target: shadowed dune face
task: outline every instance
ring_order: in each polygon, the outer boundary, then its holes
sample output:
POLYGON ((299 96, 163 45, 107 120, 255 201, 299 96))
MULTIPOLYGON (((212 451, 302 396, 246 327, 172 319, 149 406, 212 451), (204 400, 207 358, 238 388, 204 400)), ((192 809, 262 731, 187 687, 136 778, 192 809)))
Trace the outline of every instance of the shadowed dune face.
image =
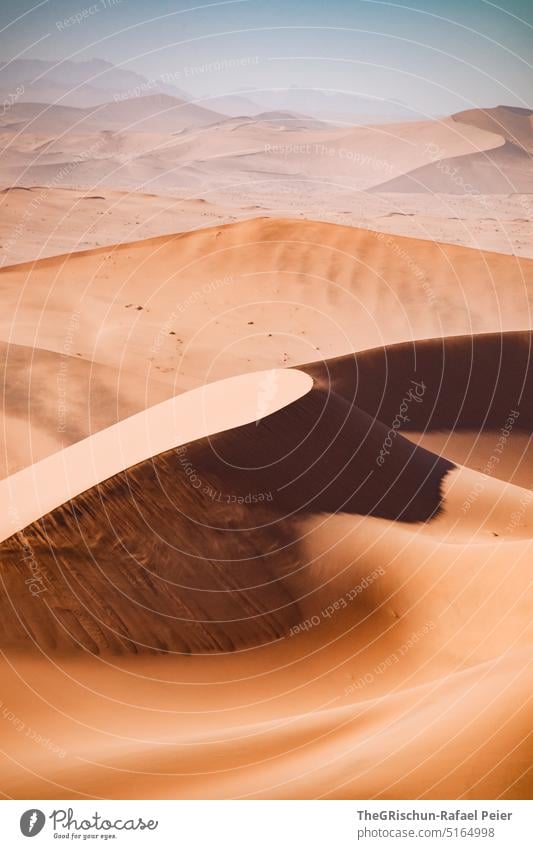
MULTIPOLYGON (((311 593, 319 605, 323 592, 313 570, 302 569, 309 557, 301 538, 302 522, 336 513, 373 517, 439 528, 443 508, 449 525, 448 480, 456 465, 402 437, 402 432, 460 431, 482 433, 503 427, 512 409, 518 411, 512 426, 530 432, 533 428, 531 333, 511 333, 423 341, 377 349, 303 367, 316 386, 310 392, 260 420, 212 435, 162 453, 123 471, 78 496, 5 541, 0 548, 5 597, 0 639, 4 647, 37 647, 50 651, 205 653, 236 650, 272 642, 286 635, 302 618, 301 599, 311 593)), ((467 493, 479 480, 463 470, 459 487, 467 493)), ((484 499, 504 497, 493 480, 484 499)), ((517 489, 503 499, 503 508, 521 498, 517 489)), ((481 498, 475 510, 486 509, 481 498)))
MULTIPOLYGON (((92 488, 5 541, 1 547, 2 572, 8 603, 0 640, 9 647, 34 642, 46 650, 82 648, 92 651, 165 651, 188 652, 231 650, 271 641, 285 634, 299 621, 298 602, 291 593, 291 576, 299 567, 297 518, 319 512, 348 512, 413 522, 427 521, 439 512, 441 480, 454 465, 397 435, 392 439, 389 429, 334 394, 312 389, 301 399, 260 420, 164 453, 137 465, 92 488)), ((411 403, 421 403, 413 393, 411 403)))
POLYGON ((3 387, 2 422, 4 442, 0 457, 0 478, 4 478, 40 459, 167 398, 169 392, 156 381, 150 382, 144 398, 140 395, 136 375, 97 364, 77 356, 8 343, 0 343, 0 375, 3 387))
POLYGON ((404 429, 420 431, 445 430, 468 430, 479 432, 503 427, 513 410, 519 414, 514 417, 514 427, 531 432, 533 427, 533 332, 509 332, 420 340, 368 350, 347 356, 315 363, 301 368, 313 377, 316 386, 327 387, 349 402, 354 403, 369 415, 389 425, 397 414, 404 394, 413 380, 425 384, 423 403, 411 404, 404 429))
MULTIPOLYGON (((327 513, 343 512, 369 515, 408 522, 429 521, 439 511, 441 481, 454 464, 429 452, 421 451, 397 433, 398 423, 390 429, 332 391, 318 389, 312 391, 299 401, 262 420, 256 425, 249 425, 194 443, 183 450, 193 467, 234 485, 236 492, 249 492, 254 483, 261 491, 274 492, 274 503, 286 514, 327 513)), ((406 411, 412 405, 422 403, 423 385, 418 383, 408 386, 403 403, 406 411)))

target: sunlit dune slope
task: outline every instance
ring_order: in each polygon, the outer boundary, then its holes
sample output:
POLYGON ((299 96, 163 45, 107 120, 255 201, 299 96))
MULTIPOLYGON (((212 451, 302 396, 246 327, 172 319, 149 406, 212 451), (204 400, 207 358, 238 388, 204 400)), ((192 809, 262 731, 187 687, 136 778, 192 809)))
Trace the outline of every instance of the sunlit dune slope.
MULTIPOLYGON (((99 392, 111 392, 137 409, 180 392, 217 379, 263 368, 297 365, 411 339, 530 328, 533 261, 420 240, 390 236, 344 226, 305 221, 257 219, 232 225, 62 256, 2 269, 0 283, 4 307, 0 322, 0 339, 7 343, 54 352, 62 358, 46 372, 39 369, 31 391, 48 396, 47 406, 53 419, 62 398, 57 376, 74 359, 93 363, 95 377, 101 365, 115 370, 104 384, 99 380, 99 392)), ((19 467, 44 457, 47 449, 37 443, 23 458, 20 446, 8 435, 5 456, 19 467)), ((8 371, 3 406, 6 416, 20 416, 20 394, 8 371)), ((68 430, 72 432, 80 365, 71 366, 66 387, 74 408, 68 413, 68 430)), ((87 408, 93 422, 98 417, 92 393, 87 408)), ((51 445, 57 444, 57 435, 50 426, 45 433, 51 445)), ((84 421, 76 416, 79 435, 84 421)))
MULTIPOLYGON (((498 135, 505 142, 500 146, 479 147, 476 151, 453 151, 439 140, 437 134, 429 148, 433 155, 433 160, 375 186, 373 190, 388 192, 421 192, 469 195, 473 197, 495 194, 531 193, 533 189, 533 168, 531 160, 533 149, 533 111, 521 108, 500 106, 490 109, 478 109, 466 110, 452 116, 457 128, 471 129, 475 128, 498 135)), ((490 215, 491 205, 485 200, 485 207, 490 215)))
MULTIPOLYGON (((508 142, 505 145, 494 150, 441 159, 436 162, 422 166, 408 173, 374 187, 372 191, 384 192, 413 193, 427 192, 433 194, 469 195, 475 197, 492 195, 533 194, 533 165, 530 153, 525 151, 520 147, 508 142)), ((485 198, 484 204, 487 217, 490 216, 490 205, 485 198)))

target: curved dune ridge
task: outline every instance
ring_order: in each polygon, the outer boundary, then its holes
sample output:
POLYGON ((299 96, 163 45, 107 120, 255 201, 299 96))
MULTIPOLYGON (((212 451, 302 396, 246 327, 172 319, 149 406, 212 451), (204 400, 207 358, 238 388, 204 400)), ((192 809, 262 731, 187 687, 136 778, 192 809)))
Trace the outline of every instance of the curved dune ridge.
POLYGON ((443 145, 437 144, 430 145, 434 160, 372 187, 372 191, 385 192, 422 192, 467 195, 482 195, 522 193, 531 193, 533 188, 533 167, 530 159, 533 148, 533 112, 528 109, 512 107, 497 107, 492 109, 483 110, 479 109, 468 110, 451 116, 459 127, 475 127, 503 138, 504 145, 480 148, 476 151, 461 151, 456 154, 443 145))
POLYGON ((530 791, 529 715, 533 512, 530 491, 479 470, 487 438, 491 453, 509 453, 527 476, 529 459, 513 441, 531 437, 531 333, 507 333, 393 345, 302 367, 314 389, 298 380, 299 396, 262 417, 144 461, 80 495, 2 543, 2 675, 14 714, 22 711, 56 748, 56 758, 9 727, 6 736, 5 792, 18 797, 56 798, 59 790, 70 797, 257 798, 528 798, 530 791), (457 453, 456 438, 468 441, 467 465, 455 464, 414 444, 439 438, 457 453), (328 423, 346 416, 342 445, 350 440, 351 454, 336 451, 328 423), (381 485, 358 487, 372 463, 381 485), (311 474, 307 440, 324 459, 311 474), (375 461, 389 434, 391 444, 382 466, 375 461), (395 422, 395 415, 408 397, 407 421, 395 422), (300 488, 292 489, 294 474, 304 475, 300 488), (278 491, 264 490, 276 477, 278 491), (509 404, 518 414, 509 425, 509 404))
POLYGON ((65 170, 61 185, 96 189, 96 194, 111 188, 214 197, 231 206, 242 206, 243 193, 260 203, 276 197, 281 181, 307 179, 312 184, 322 183, 322 191, 363 190, 432 161, 429 146, 437 141, 446 156, 474 153, 501 145, 503 134, 449 119, 366 126, 333 126, 310 119, 264 113, 253 120, 223 117, 208 108, 162 96, 147 96, 99 105, 95 110, 15 102, 5 116, 0 116, 0 134, 5 150, 0 170, 1 186, 45 186, 51 183, 59 167, 65 170), (235 204, 235 192, 242 196, 235 204))
POLYGON ((4 519, 0 529, 0 541, 7 538, 62 504, 126 469, 202 435, 218 432, 242 423, 255 422, 258 416, 268 415, 311 389, 312 379, 299 370, 270 370, 228 379, 204 386, 133 416, 67 448, 9 477, 0 483, 0 511, 4 519))
POLYGON ((530 152, 507 141, 503 146, 494 150, 440 159, 435 163, 427 164, 406 174, 373 188, 369 191, 409 193, 427 192, 433 194, 439 193, 464 195, 521 194, 533 194, 533 166, 530 152))
POLYGON ((0 334, 6 359, 3 415, 9 419, 1 467, 3 477, 150 405, 207 383, 251 371, 300 365, 411 339, 521 330, 530 325, 533 260, 319 222, 263 219, 55 257, 0 270, 3 299, 0 334), (21 391, 21 365, 30 367, 24 383, 31 392, 29 417, 26 397, 21 391), (23 423, 26 439, 14 434, 13 421, 23 423), (82 413, 80 400, 89 396, 82 413))
POLYGON ((533 110, 519 107, 500 106, 494 108, 465 110, 452 116, 454 121, 503 136, 506 140, 528 151, 533 153, 533 110))
POLYGON ((30 483, 16 526, 12 511, 1 547, 0 675, 12 712, 41 734, 45 746, 20 733, 15 721, 4 723, 4 792, 18 798, 97 797, 278 798, 525 798, 531 795, 530 688, 532 510, 532 398, 530 311, 532 261, 316 222, 261 219, 45 260, 0 271, 5 307, 0 324, 7 379, 4 396, 4 495, 15 480, 30 483), (228 418, 209 413, 210 428, 181 430, 176 413, 226 377, 236 381, 219 385, 228 418), (27 421, 25 445, 10 435, 20 419, 27 421), (30 482, 61 464, 35 495, 30 482), (31 392, 31 419, 22 397, 25 385, 31 392), (125 438, 133 414, 140 427, 125 438), (155 421, 164 409, 165 434, 155 421))
POLYGON ((256 644, 282 635, 294 624, 301 598, 313 590, 300 585, 299 523, 308 516, 340 513, 373 517, 421 529, 449 542, 467 538, 482 542, 502 534, 518 509, 521 517, 512 525, 512 539, 529 538, 533 512, 524 489, 459 466, 404 437, 401 431, 489 431, 503 425, 511 412, 514 431, 531 431, 533 379, 530 364, 531 333, 510 334, 423 341, 370 351, 293 370, 277 370, 224 380, 165 402, 47 458, 0 483, 0 494, 5 520, 2 572, 8 596, 16 599, 16 612, 4 618, 3 639, 10 646, 34 641, 48 650, 80 647, 95 651, 200 651, 256 644), (32 591, 48 590, 35 622, 32 591), (39 567, 37 577, 28 566, 25 550, 39 567), (85 551, 83 569, 69 553, 85 551), (208 436, 199 437, 202 416, 208 436))

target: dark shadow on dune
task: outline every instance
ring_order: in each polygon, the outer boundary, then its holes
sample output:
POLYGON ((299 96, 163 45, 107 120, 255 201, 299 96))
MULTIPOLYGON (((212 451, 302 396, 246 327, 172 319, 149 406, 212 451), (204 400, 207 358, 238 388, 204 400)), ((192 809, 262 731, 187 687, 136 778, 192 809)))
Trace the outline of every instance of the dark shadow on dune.
MULTIPOLYGON (((440 509, 440 481, 453 464, 417 446, 334 393, 319 388, 263 420, 167 452, 138 465, 89 490, 6 541, 0 548, 4 593, 0 638, 1 646, 24 646, 33 640, 46 651, 71 649, 77 644, 90 651, 229 651, 269 642, 282 636, 301 618, 287 578, 300 567, 297 518, 310 513, 343 511, 417 522, 428 520, 440 509)), ((414 387, 410 405, 423 404, 414 387)))
POLYGON ((405 343, 303 367, 315 380, 314 389, 301 399, 255 423, 233 429, 165 453, 113 477, 52 512, 0 546, 3 597, 0 624, 0 646, 26 648, 34 642, 43 650, 206 652, 242 649, 277 640, 301 620, 290 575, 305 567, 298 539, 298 518, 313 513, 343 511, 411 522, 427 521, 439 511, 441 480, 454 464, 403 439, 401 430, 500 429, 512 411, 519 411, 514 427, 533 429, 533 379, 530 365, 532 333, 508 333, 405 343))
MULTIPOLYGON (((402 421, 399 417, 389 428, 336 393, 318 387, 296 402, 254 424, 243 426, 191 444, 182 450, 183 456, 200 475, 224 481, 226 489, 238 497, 262 493, 271 494, 273 506, 284 516, 324 512, 347 512, 409 522, 427 521, 438 512, 440 505, 440 485, 443 477, 453 467, 452 463, 412 444, 401 436, 402 421)), ((424 402, 422 384, 410 382, 398 407, 421 406, 424 402)))
POLYGON ((391 180, 368 189, 369 193, 419 193, 471 195, 511 194, 515 193, 526 194, 533 192, 533 164, 530 153, 510 142, 506 142, 503 146, 483 152, 456 156, 427 164, 391 180))
POLYGON ((83 648, 92 652, 198 652, 231 651, 277 640, 301 618, 285 584, 283 579, 299 565, 287 526, 278 521, 271 525, 272 515, 261 505, 254 505, 253 518, 261 527, 254 529, 247 507, 199 497, 179 467, 177 455, 169 452, 121 473, 75 498, 1 544, 0 557, 3 590, 0 647, 30 647, 33 642, 47 652, 83 648))

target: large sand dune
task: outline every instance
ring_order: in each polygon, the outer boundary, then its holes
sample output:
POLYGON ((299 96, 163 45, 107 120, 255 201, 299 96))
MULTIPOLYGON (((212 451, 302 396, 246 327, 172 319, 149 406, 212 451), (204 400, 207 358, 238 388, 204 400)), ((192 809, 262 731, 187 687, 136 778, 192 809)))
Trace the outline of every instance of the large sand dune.
POLYGON ((525 329, 529 323, 532 261, 317 222, 259 219, 220 227, 52 258, 2 269, 0 277, 4 308, 0 323, 1 340, 62 352, 70 318, 77 317, 72 350, 93 362, 136 371, 141 392, 153 377, 179 389, 255 368, 297 364, 396 341, 461 333, 525 329))
MULTIPOLYGON (((457 153, 447 148, 446 142, 435 135, 434 142, 430 146, 434 161, 420 166, 410 172, 383 183, 373 189, 385 192, 426 192, 481 196, 519 194, 530 194, 533 190, 533 167, 530 159, 533 148, 533 114, 531 110, 509 107, 497 107, 485 110, 475 109, 455 114, 452 119, 461 127, 474 127, 503 138, 506 143, 501 146, 490 145, 475 152, 461 151, 457 153)), ((490 209, 490 201, 486 198, 485 203, 490 209)))
POLYGON ((3 375, 0 553, 0 680, 2 684, 2 791, 16 798, 526 798, 531 796, 531 558, 533 546, 533 396, 531 300, 533 269, 531 232, 531 115, 526 109, 469 110, 447 119, 371 126, 333 126, 310 117, 301 96, 290 106, 236 98, 225 116, 222 98, 195 104, 161 94, 125 99, 119 93, 139 82, 117 70, 115 103, 85 86, 76 107, 94 101, 96 109, 18 102, 1 115, 1 195, 0 343, 3 375))
MULTIPOLYGON (((15 607, 4 611, 2 641, 13 646, 3 663, 2 677, 10 692, 10 706, 44 734, 48 747, 31 746, 13 725, 6 735, 5 791, 16 796, 72 796, 235 797, 522 798, 530 794, 528 727, 531 557, 533 513, 530 491, 468 468, 443 465, 439 515, 414 524, 355 513, 303 510, 289 519, 284 499, 227 502, 236 481, 243 496, 241 460, 260 459, 270 444, 282 454, 290 432, 299 444, 298 415, 317 412, 305 400, 323 397, 323 380, 350 409, 353 454, 370 448, 358 432, 354 391, 372 412, 385 375, 394 391, 399 378, 429 380, 420 404, 412 399, 413 425, 442 437, 458 418, 459 431, 471 436, 470 463, 475 465, 476 439, 495 432, 500 412, 515 397, 520 369, 524 388, 524 416, 515 420, 522 433, 531 433, 529 334, 421 342, 367 352, 349 358, 307 367, 317 389, 260 421, 187 446, 185 452, 153 458, 58 510, 2 545, 2 578, 15 607), (464 388, 454 377, 473 352, 474 403, 456 410, 464 388), (23 572, 31 568, 28 550, 40 567, 44 590, 35 597, 24 591, 23 572), (207 490, 200 491, 184 468, 188 462, 207 490), (443 403, 435 403, 433 378, 439 374, 443 403), (140 652, 134 664, 115 653, 126 650, 140 652), (146 653, 172 650, 175 658, 147 658, 146 653), (462 511, 462 497, 476 491, 470 510, 462 511), (498 373, 502 389, 494 395, 490 376, 498 373), (484 362, 489 380, 475 377, 484 362), (24 656, 13 648, 34 644, 24 656), (29 695, 23 681, 31 679, 34 695, 29 695), (378 388, 364 394, 371 377, 378 388), (97 663, 86 651, 103 653, 97 663)), ((414 472, 433 456, 410 451, 407 462, 414 472)), ((320 440, 320 427, 304 427, 310 439, 320 440)), ((381 426, 367 413, 371 433, 379 435, 381 426)), ((316 476, 303 488, 309 496, 320 479, 316 476)), ((398 432, 393 441, 402 453, 404 440, 398 432)), ((340 471, 330 461, 331 483, 340 471)), ((393 468, 382 468, 394 483, 393 468)))
POLYGON ((423 166, 398 178, 386 182, 373 189, 375 191, 409 193, 424 192, 481 196, 519 194, 533 194, 533 165, 530 154, 508 141, 504 146, 491 151, 443 159, 431 164, 423 166))
MULTIPOLYGON (((58 409, 63 407, 61 445, 98 430, 102 423, 100 398, 113 395, 118 401, 107 409, 105 425, 119 420, 123 408, 127 414, 207 382, 263 368, 284 367, 349 354, 386 343, 454 334, 528 329, 533 261, 316 222, 257 220, 56 257, 0 270, 4 309, 0 322, 0 338, 5 344, 48 352, 49 370, 34 369, 31 389, 34 399, 47 395, 42 414, 31 414, 24 427, 39 430, 39 438, 26 447, 7 430, 3 467, 13 471, 45 456, 58 442, 58 409), (88 396, 86 415, 80 418, 76 411, 88 380, 77 375, 87 362, 94 390, 88 396)), ((23 414, 17 376, 7 369, 3 413, 10 420, 23 414)))

